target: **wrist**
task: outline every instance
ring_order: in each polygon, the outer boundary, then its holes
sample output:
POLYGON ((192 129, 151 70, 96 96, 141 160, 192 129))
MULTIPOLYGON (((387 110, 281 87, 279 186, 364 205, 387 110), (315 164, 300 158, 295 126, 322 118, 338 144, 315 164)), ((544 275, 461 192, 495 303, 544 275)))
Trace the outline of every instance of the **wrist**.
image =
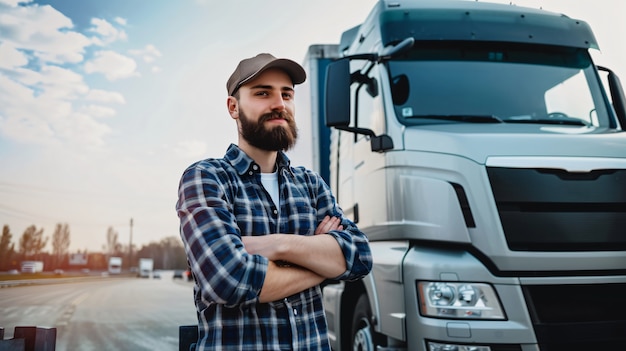
POLYGON ((290 250, 289 242, 291 236, 283 234, 276 234, 275 237, 276 239, 274 245, 275 256, 277 260, 288 261, 288 254, 290 250))

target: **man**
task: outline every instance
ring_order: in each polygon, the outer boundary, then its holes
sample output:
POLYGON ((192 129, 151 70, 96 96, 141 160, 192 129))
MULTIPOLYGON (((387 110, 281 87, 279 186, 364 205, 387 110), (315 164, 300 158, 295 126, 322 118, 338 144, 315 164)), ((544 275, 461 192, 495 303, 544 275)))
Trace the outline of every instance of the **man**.
POLYGON ((199 322, 197 350, 330 350, 320 285, 325 279, 356 280, 369 273, 372 263, 368 240, 352 221, 344 217, 328 187, 318 174, 303 167, 292 167, 284 152, 295 144, 297 137, 294 115, 294 87, 307 79, 304 69, 294 61, 276 58, 269 54, 260 54, 241 61, 227 82, 227 107, 239 130, 238 145, 230 145, 224 158, 203 160, 192 165, 184 172, 180 183, 177 210, 181 223, 181 235, 195 280, 194 292, 199 322))

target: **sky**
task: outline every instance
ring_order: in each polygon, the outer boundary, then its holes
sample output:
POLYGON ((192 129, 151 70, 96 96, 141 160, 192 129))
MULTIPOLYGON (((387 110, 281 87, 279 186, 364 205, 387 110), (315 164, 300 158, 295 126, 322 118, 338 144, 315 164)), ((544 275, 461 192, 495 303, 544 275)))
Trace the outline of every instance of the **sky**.
MULTIPOLYGON (((40 0, 34 1, 0 0, 0 225, 8 225, 16 245, 24 230, 31 225, 44 229, 44 236, 51 237, 56 223, 68 223, 72 250, 102 251, 109 226, 117 230, 121 244, 132 242, 136 248, 178 234, 178 220, 175 210, 178 182, 185 168, 199 159, 223 156, 229 144, 237 142, 236 128, 226 109, 226 81, 241 59, 265 52, 303 62, 309 45, 337 43, 343 31, 360 23, 375 4, 375 0, 258 1, 186 0, 40 0)), ((596 63, 613 68, 626 84, 626 47, 624 43, 626 2, 611 0, 529 0, 491 1, 543 9, 564 14, 588 22, 594 31, 601 51, 592 53, 596 63)), ((305 137, 289 154, 293 163, 311 166, 311 146, 305 137)), ((295 112, 301 135, 309 133, 307 116, 300 116, 295 112)))

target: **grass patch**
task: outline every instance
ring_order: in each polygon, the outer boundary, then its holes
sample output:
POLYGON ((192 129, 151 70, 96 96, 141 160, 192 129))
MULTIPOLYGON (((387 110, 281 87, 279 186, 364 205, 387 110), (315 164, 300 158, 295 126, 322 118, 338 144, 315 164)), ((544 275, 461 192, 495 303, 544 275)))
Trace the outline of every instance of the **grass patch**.
POLYGON ((48 273, 21 273, 19 274, 0 274, 0 281, 13 280, 19 280, 40 279, 49 279, 62 278, 64 275, 56 275, 48 273))

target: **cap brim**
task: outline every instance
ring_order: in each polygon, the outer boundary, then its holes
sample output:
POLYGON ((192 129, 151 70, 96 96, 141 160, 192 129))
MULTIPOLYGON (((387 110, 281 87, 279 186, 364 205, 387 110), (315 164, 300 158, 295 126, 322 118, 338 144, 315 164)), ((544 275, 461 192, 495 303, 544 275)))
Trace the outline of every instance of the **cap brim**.
POLYGON ((251 75, 245 79, 240 82, 237 86, 234 91, 243 85, 252 80, 262 73, 268 69, 273 68, 281 69, 287 73, 290 77, 294 85, 303 83, 306 79, 306 73, 302 66, 294 61, 287 59, 275 59, 262 67, 251 75))

